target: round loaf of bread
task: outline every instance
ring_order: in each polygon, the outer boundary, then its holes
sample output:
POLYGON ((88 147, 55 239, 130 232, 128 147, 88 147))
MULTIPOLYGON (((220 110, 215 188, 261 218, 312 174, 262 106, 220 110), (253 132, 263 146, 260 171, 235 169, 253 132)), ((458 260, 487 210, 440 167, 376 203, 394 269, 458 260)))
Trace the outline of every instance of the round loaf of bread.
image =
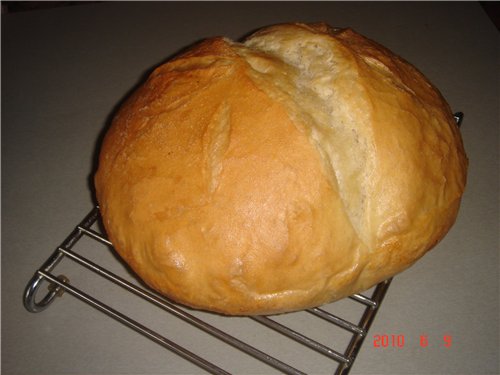
POLYGON ((117 113, 103 141, 95 184, 105 229, 117 252, 145 283, 171 299, 188 306, 233 315, 272 314, 318 306, 364 290, 406 269, 443 238, 455 220, 466 181, 467 162, 461 138, 450 108, 436 88, 411 65, 378 44, 348 29, 336 29, 323 24, 284 24, 261 29, 240 44, 221 37, 205 40, 153 71, 145 83, 128 98, 117 113))

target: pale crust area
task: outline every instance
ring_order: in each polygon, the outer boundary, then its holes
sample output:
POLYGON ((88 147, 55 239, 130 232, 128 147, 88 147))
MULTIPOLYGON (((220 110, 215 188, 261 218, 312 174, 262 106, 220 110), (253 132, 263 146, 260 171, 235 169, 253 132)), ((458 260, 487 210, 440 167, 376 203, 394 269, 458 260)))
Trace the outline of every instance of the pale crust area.
POLYGON ((281 313, 320 305, 360 291, 409 267, 446 234, 456 217, 465 182, 467 163, 460 136, 446 102, 418 71, 382 47, 349 30, 336 30, 323 25, 279 25, 258 32, 242 44, 219 38, 209 39, 156 70, 119 110, 103 142, 95 184, 104 225, 117 252, 148 285, 176 301, 197 308, 238 315, 281 313))

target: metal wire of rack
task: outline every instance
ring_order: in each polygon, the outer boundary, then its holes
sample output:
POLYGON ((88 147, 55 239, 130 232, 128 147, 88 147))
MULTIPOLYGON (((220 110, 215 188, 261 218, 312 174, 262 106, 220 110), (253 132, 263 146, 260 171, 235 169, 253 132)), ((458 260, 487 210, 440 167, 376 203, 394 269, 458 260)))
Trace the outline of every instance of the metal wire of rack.
MULTIPOLYGON (((191 351, 103 302, 73 285, 66 276, 56 276, 53 272, 62 259, 68 259, 132 293, 202 331, 262 362, 286 374, 305 374, 307 370, 300 370, 209 323, 195 316, 176 304, 142 286, 138 286, 122 277, 95 263, 73 250, 76 244, 85 237, 111 247, 110 242, 102 232, 92 228, 100 218, 98 207, 95 207, 75 228, 72 232, 35 273, 25 289, 24 298, 24 307, 31 312, 40 312, 47 308, 55 299, 66 292, 118 321, 128 327, 212 374, 230 374, 230 372, 207 360, 200 355, 191 351), (44 280, 48 282, 48 292, 40 301, 36 301, 36 295, 44 280)), ((371 296, 356 294, 348 298, 364 307, 360 322, 354 323, 320 308, 313 308, 305 311, 317 319, 328 322, 333 327, 349 332, 352 336, 344 350, 330 347, 267 316, 253 316, 248 318, 275 332, 299 343, 308 349, 320 353, 333 361, 337 368, 334 374, 341 375, 348 374, 379 308, 391 281, 386 279, 375 287, 371 296)), ((336 332, 332 329, 332 336, 336 332)))

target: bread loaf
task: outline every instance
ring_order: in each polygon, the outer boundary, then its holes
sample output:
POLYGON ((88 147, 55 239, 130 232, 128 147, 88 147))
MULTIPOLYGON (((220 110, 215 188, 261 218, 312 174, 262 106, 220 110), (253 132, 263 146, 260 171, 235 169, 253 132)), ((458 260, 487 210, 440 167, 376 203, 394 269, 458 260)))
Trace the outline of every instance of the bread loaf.
POLYGON ((147 285, 181 304, 231 315, 273 314, 318 306, 364 290, 406 269, 441 240, 455 221, 466 180, 467 161, 460 134, 449 107, 437 89, 413 66, 380 45, 348 29, 336 29, 323 24, 283 24, 262 29, 240 43, 220 37, 208 39, 155 69, 146 82, 127 99, 115 116, 102 144, 95 186, 105 228, 117 252, 147 285))

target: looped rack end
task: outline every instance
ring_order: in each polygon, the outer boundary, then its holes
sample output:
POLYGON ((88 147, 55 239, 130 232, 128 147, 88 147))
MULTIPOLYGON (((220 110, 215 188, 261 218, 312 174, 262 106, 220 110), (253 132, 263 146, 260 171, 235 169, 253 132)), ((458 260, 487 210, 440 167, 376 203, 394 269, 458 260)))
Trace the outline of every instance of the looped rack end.
POLYGON ((48 285, 48 292, 38 303, 36 300, 37 293, 43 281, 47 279, 47 275, 44 274, 43 271, 37 271, 26 287, 23 300, 25 308, 30 312, 37 313, 44 310, 54 301, 56 297, 61 297, 64 292, 64 285, 69 283, 69 279, 63 275, 58 276, 56 281, 51 281, 48 285))
POLYGON ((463 112, 457 112, 453 114, 453 116, 455 120, 458 127, 460 127, 462 123, 464 115, 463 112))

